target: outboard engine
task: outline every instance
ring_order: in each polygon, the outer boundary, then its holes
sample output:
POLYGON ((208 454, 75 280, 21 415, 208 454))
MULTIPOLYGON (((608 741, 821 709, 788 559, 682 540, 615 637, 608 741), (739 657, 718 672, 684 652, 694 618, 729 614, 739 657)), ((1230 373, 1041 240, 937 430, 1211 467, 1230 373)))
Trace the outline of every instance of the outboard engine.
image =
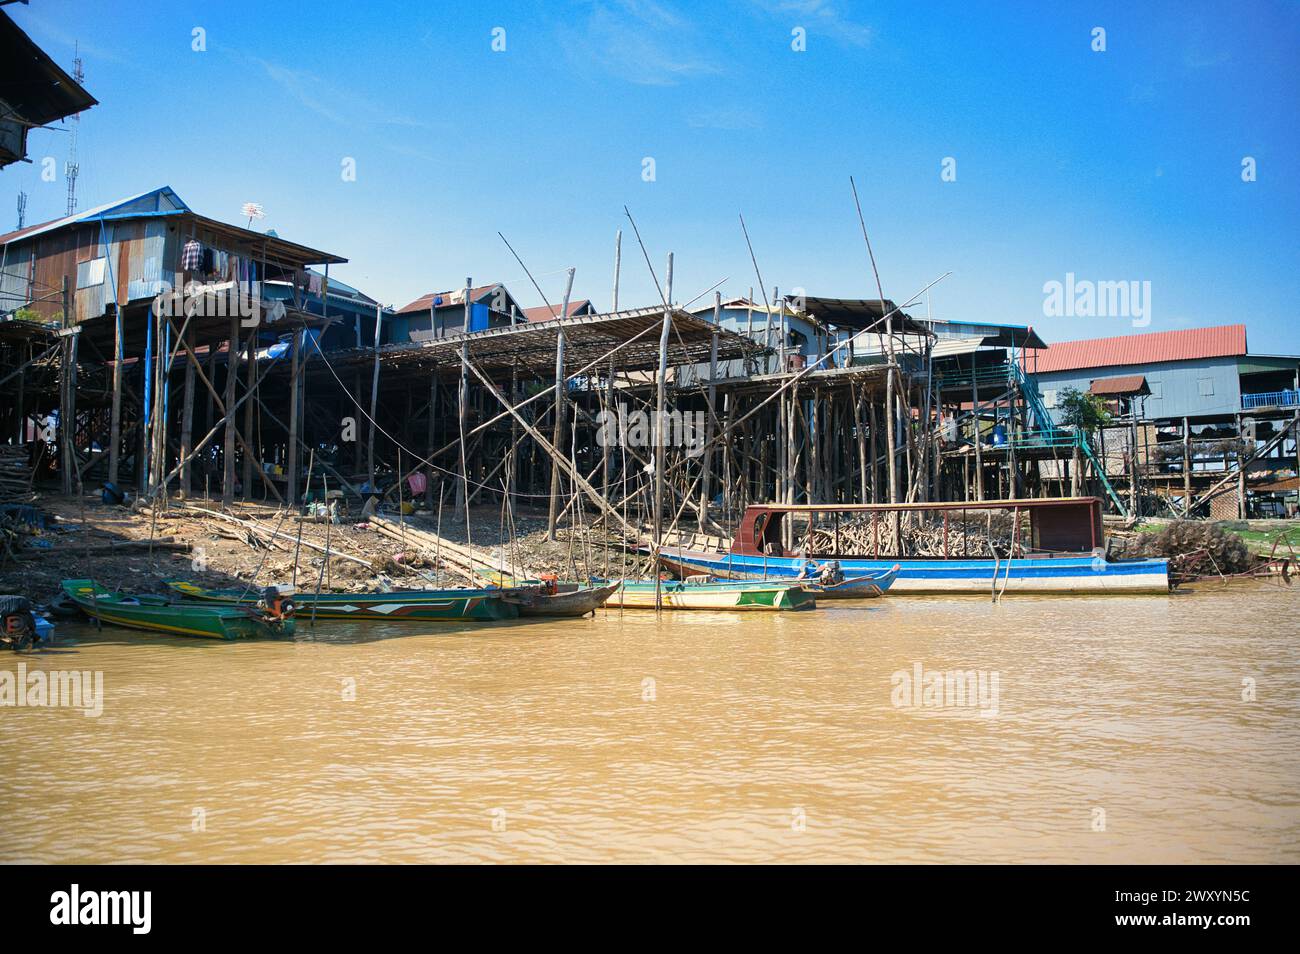
POLYGON ((0 596, 0 643, 16 651, 29 649, 38 639, 36 623, 30 601, 23 596, 0 596))
POLYGON ((265 587, 259 605, 265 612, 268 619, 273 622, 279 622, 294 617, 296 606, 293 597, 295 590, 292 584, 273 584, 265 587))

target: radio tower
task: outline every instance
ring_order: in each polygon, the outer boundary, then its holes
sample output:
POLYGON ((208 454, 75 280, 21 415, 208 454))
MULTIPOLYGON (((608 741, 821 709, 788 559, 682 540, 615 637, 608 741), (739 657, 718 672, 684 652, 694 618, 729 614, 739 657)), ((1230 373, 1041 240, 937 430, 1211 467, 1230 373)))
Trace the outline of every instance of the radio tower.
MULTIPOLYGON (((65 170, 67 185, 67 208, 66 215, 70 216, 76 211, 76 182, 79 172, 79 164, 77 160, 77 142, 80 117, 79 113, 71 116, 72 124, 69 148, 69 155, 65 170)), ((83 85, 84 73, 82 60, 79 55, 79 43, 74 46, 73 78, 78 85, 83 85)))
POLYGON ((21 230, 24 226, 28 194, 24 190, 19 190, 17 197, 17 224, 16 229, 21 230))

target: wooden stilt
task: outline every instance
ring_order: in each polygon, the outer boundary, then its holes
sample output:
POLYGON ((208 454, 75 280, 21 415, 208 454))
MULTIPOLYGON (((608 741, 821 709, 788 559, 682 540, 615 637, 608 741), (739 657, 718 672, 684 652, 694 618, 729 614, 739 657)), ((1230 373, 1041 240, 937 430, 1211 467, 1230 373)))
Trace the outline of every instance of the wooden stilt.
POLYGON ((192 448, 193 440, 193 426, 197 360, 192 356, 195 333, 192 327, 184 330, 187 348, 181 414, 181 431, 180 456, 183 462, 180 473, 180 494, 182 498, 188 498, 193 494, 192 477, 192 464, 188 459, 192 448))
MULTIPOLYGON (((555 401, 552 445, 562 450, 565 432, 567 387, 565 381, 565 335, 563 321, 567 314, 575 270, 571 267, 568 272, 564 297, 560 315, 561 321, 557 328, 555 371, 555 401)), ((560 502, 560 462, 552 459, 547 537, 551 542, 556 539, 556 526, 560 502)))
POLYGON ((240 320, 237 313, 231 316, 229 335, 227 345, 227 370, 225 382, 225 396, 224 400, 225 430, 223 445, 223 506, 232 507, 234 499, 236 426, 234 414, 229 411, 235 406, 236 383, 238 373, 240 320))

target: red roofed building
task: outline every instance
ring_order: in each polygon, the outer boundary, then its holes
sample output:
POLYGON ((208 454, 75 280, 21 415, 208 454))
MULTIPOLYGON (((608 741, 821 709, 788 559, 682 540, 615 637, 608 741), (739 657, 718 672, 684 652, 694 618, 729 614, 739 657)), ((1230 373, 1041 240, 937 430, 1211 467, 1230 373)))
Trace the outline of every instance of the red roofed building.
POLYGON ((1068 370, 1139 365, 1220 357, 1234 357, 1247 354, 1246 326, 1242 324, 1080 340, 1057 343, 1037 354, 1037 370, 1042 373, 1068 370))
MULTIPOLYGON (((441 337, 462 333, 465 329, 465 288, 426 294, 398 309, 394 315, 388 340, 397 343, 431 337, 441 337)), ((525 312, 503 284, 495 283, 470 288, 470 300, 469 331, 479 331, 494 327, 506 326, 522 320, 525 312)))
POLYGON ((1272 401, 1271 406, 1298 406, 1296 372, 1300 362, 1295 356, 1253 356, 1248 353, 1246 327, 1242 324, 1227 325, 1061 342, 1028 353, 1028 363, 1049 410, 1055 407, 1060 393, 1067 388, 1096 393, 1095 383, 1108 379, 1144 377, 1151 394, 1138 398, 1143 418, 1150 420, 1219 419, 1230 420, 1244 410, 1262 406, 1260 400, 1272 401))

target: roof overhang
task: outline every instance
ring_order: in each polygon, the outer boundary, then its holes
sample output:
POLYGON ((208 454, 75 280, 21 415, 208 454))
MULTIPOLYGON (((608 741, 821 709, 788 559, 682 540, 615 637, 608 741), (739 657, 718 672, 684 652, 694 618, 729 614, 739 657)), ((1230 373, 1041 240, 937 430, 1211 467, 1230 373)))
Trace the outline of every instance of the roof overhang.
POLYGON ((802 306, 802 311, 823 324, 852 330, 883 334, 891 327, 894 334, 906 334, 930 336, 931 332, 925 325, 906 314, 891 300, 871 299, 849 299, 803 296, 787 296, 787 300, 802 306))

